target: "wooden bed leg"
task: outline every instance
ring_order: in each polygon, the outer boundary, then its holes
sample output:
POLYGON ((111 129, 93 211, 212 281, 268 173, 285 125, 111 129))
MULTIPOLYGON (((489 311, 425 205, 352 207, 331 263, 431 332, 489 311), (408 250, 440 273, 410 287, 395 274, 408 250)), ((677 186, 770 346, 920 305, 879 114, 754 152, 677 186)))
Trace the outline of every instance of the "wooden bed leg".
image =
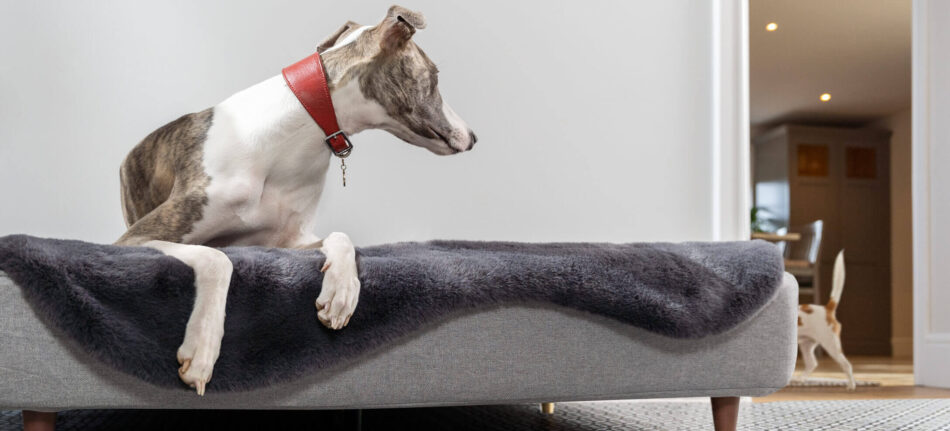
POLYGON ((23 410, 22 413, 24 431, 53 431, 55 428, 56 416, 56 412, 42 412, 27 410, 23 410))
POLYGON ((715 431, 736 431, 737 425, 739 407, 740 401, 739 397, 712 397, 711 402, 714 426, 715 431))
POLYGON ((555 409, 555 404, 552 402, 548 402, 546 403, 541 403, 540 408, 542 413, 547 414, 553 414, 555 409))

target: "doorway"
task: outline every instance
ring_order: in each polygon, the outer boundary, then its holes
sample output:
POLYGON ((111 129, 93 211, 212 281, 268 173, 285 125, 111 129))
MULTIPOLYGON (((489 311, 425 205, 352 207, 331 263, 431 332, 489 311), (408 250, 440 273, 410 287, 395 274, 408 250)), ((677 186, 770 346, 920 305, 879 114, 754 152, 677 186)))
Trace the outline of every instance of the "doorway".
MULTIPOLYGON (((781 238, 789 268, 801 267, 794 273, 803 287, 800 303, 826 304, 829 299, 833 261, 839 250, 845 250, 847 280, 838 310, 844 352, 855 364, 858 379, 873 385, 864 388, 913 385, 913 271, 911 157, 911 73, 912 39, 911 0, 849 0, 834 2, 818 0, 749 0, 750 147, 753 206, 752 230, 774 234, 793 234, 781 238), (817 253, 807 253, 808 247, 795 241, 818 241, 817 253)), ((825 358, 819 368, 830 379, 844 376, 825 358)))

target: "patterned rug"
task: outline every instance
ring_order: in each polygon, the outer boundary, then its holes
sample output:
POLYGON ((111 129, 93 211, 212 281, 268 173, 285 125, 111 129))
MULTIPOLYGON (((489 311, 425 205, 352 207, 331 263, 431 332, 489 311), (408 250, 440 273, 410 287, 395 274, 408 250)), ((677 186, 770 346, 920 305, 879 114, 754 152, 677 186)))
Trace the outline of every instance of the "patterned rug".
MULTIPOLYGON (((235 430, 292 429, 353 430, 359 420, 364 431, 410 429, 419 431, 432 430, 474 431, 513 430, 587 431, 600 430, 713 430, 708 402, 646 402, 628 401, 619 402, 559 403, 554 415, 542 415, 536 405, 517 405, 375 410, 364 410, 360 417, 353 412, 325 411, 199 411, 93 410, 63 412, 58 416, 57 430, 190 430, 231 429, 235 430)), ((822 401, 780 402, 757 404, 743 402, 740 411, 739 430, 950 430, 950 399, 915 399, 905 400, 822 401)), ((2 411, 0 415, 0 430, 20 430, 21 419, 18 411, 2 411)))
MULTIPOLYGON (((842 378, 809 377, 809 378, 803 380, 798 378, 792 378, 787 387, 847 387, 847 380, 842 378)), ((861 380, 856 380, 855 383, 857 387, 877 387, 881 386, 881 382, 861 380)))

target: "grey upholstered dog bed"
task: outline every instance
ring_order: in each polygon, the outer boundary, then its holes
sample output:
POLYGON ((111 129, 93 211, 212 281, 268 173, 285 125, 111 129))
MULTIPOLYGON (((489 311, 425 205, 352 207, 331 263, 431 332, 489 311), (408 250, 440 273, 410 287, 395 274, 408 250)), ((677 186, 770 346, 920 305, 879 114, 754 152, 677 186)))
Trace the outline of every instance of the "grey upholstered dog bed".
MULTIPOLYGON (((754 242, 666 244, 529 244, 444 241, 425 243, 405 243, 360 249, 360 276, 363 286, 358 310, 347 328, 335 333, 318 324, 312 304, 320 285, 322 256, 317 252, 248 248, 224 249, 235 265, 222 350, 210 390, 249 389, 300 377, 380 348, 402 336, 463 311, 502 304, 549 303, 597 314, 668 337, 697 338, 728 331, 750 317, 772 298, 782 279, 781 259, 772 245, 754 242)), ((176 260, 149 249, 106 246, 80 242, 13 236, 0 239, 0 267, 22 288, 27 299, 48 323, 72 337, 83 349, 120 370, 157 384, 178 387, 175 356, 193 300, 192 271, 176 260)))
POLYGON ((160 387, 119 371, 88 353, 71 338, 42 320, 19 287, 0 271, 0 393, 0 409, 60 410, 86 408, 217 409, 304 409, 430 406, 702 396, 764 396, 786 385, 794 367, 796 348, 797 284, 788 274, 774 296, 753 316, 726 332, 697 339, 672 339, 612 319, 552 304, 509 304, 467 310, 431 322, 405 336, 356 357, 279 384, 247 391, 210 391, 202 398, 182 386, 160 387))

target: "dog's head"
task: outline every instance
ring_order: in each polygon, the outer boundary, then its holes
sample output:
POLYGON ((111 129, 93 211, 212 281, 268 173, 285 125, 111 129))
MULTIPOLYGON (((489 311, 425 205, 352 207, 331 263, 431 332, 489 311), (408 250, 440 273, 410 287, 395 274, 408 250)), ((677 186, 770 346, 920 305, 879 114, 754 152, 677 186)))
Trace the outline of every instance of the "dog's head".
POLYGON ((381 106, 383 113, 368 126, 385 130, 411 144, 419 146, 441 155, 454 154, 471 149, 476 141, 476 135, 443 99, 438 88, 438 68, 412 40, 414 33, 426 25, 424 17, 419 13, 397 6, 391 6, 381 22, 373 26, 362 26, 352 21, 347 23, 317 46, 335 89, 355 83, 366 99, 381 106))

